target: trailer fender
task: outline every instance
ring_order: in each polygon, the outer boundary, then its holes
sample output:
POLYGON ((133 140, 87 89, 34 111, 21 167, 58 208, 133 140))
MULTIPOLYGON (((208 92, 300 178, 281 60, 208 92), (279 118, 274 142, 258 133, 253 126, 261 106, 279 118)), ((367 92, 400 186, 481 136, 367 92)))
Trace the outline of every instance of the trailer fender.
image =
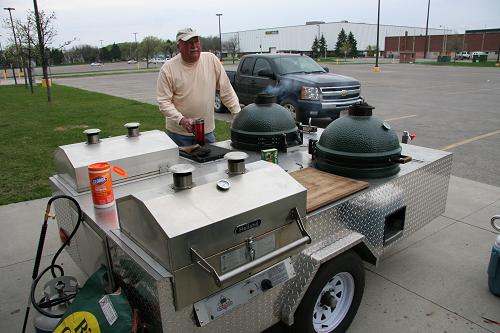
POLYGON ((340 238, 333 236, 331 238, 337 238, 333 241, 321 241, 307 248, 294 258, 295 262, 294 267, 296 270, 296 277, 288 282, 283 291, 281 313, 281 320, 286 324, 290 326, 294 324, 294 315, 308 288, 322 264, 343 253, 348 250, 352 249, 365 261, 375 264, 376 258, 365 242, 365 238, 362 234, 355 232, 351 232, 340 238))

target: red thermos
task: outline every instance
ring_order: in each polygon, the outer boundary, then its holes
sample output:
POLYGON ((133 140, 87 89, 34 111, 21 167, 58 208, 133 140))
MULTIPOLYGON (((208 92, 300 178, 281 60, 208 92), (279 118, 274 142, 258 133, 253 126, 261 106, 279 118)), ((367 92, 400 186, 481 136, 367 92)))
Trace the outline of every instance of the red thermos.
POLYGON ((204 119, 202 118, 198 118, 194 120, 194 132, 196 143, 200 145, 204 145, 205 138, 204 123, 204 119))

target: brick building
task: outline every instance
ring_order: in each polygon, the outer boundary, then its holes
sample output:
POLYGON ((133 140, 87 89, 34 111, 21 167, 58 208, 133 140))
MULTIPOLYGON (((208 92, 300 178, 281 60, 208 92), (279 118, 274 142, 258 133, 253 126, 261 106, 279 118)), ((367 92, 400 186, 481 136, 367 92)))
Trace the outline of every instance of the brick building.
POLYGON ((480 51, 487 53, 490 60, 496 60, 500 47, 500 29, 487 29, 483 30, 472 30, 468 31, 464 34, 449 34, 445 35, 413 36, 410 35, 385 37, 385 45, 384 56, 387 57, 393 56, 398 58, 400 53, 414 52, 416 58, 423 58, 426 42, 428 45, 427 58, 436 58, 440 55, 449 55, 453 57, 458 51, 467 51, 471 52, 480 51))

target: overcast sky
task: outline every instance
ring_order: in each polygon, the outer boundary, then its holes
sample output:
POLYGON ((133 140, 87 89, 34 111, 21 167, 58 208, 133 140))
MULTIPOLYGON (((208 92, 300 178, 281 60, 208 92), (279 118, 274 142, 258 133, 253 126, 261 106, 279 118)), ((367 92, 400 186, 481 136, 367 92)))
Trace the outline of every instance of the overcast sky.
MULTIPOLYGON (((182 0, 178 1, 150 0, 137 1, 121 0, 38 0, 39 10, 54 11, 56 15, 56 27, 58 34, 53 46, 57 48, 62 42, 77 38, 76 44, 87 44, 99 46, 102 38, 104 46, 116 42, 133 41, 135 31, 139 42, 145 36, 152 35, 165 39, 174 40, 176 31, 180 28, 190 26, 197 30, 203 36, 218 35, 218 21, 216 13, 222 13, 221 22, 222 32, 229 32, 286 26, 301 25, 308 21, 337 22, 343 20, 354 22, 377 23, 377 0, 255 0, 247 1, 225 0, 182 0)), ((431 0, 429 27, 438 28, 442 26, 461 33, 466 29, 500 28, 500 0, 431 0)), ((381 24, 425 27, 428 0, 381 0, 381 24)), ((17 9, 12 12, 14 18, 25 18, 27 9, 33 9, 33 0, 0 0, 2 7, 13 7, 17 9)), ((10 31, 2 24, 0 31, 0 40, 5 46, 10 31)), ((8 11, 2 11, 1 20, 8 18, 8 11)))

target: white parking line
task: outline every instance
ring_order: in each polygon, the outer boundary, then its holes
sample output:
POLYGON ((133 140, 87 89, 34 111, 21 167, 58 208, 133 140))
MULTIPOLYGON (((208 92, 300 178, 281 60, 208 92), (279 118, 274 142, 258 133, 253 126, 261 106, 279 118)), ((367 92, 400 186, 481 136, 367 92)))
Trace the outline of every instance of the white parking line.
POLYGON ((415 117, 418 115, 406 115, 408 116, 404 116, 396 117, 392 118, 384 119, 386 121, 390 121, 403 119, 415 117))
POLYGON ((460 141, 456 143, 446 146, 438 149, 442 150, 449 150, 457 147, 463 145, 482 139, 488 137, 495 135, 500 134, 500 129, 495 131, 481 135, 475 137, 460 141))

